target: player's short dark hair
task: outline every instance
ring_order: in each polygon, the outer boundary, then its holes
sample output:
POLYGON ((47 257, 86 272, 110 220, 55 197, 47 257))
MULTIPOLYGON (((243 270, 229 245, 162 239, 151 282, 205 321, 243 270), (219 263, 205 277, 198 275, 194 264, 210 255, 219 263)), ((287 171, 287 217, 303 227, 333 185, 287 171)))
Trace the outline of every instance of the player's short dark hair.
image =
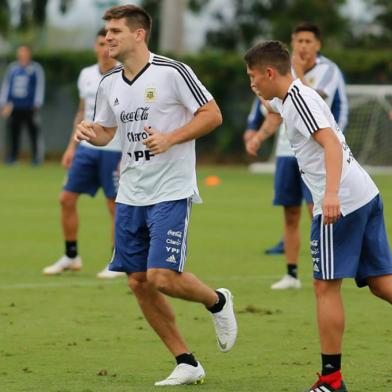
POLYGON ((99 29, 96 35, 96 39, 97 38, 101 36, 105 37, 106 35, 106 31, 105 27, 103 27, 99 29))
POLYGON ((151 31, 152 25, 152 19, 150 15, 142 8, 134 5, 125 5, 121 6, 115 6, 107 10, 103 16, 103 20, 108 21, 112 19, 120 19, 125 18, 127 24, 130 29, 139 28, 143 28, 146 32, 146 42, 148 42, 151 31))
POLYGON ((290 56, 288 51, 285 45, 281 42, 272 40, 257 44, 247 51, 244 57, 245 61, 250 69, 251 68, 269 66, 276 68, 281 75, 285 75, 291 71, 291 67, 290 56))
POLYGON ((303 22, 299 24, 294 28, 293 33, 294 34, 301 32, 309 32, 313 33, 318 40, 321 41, 322 37, 321 29, 320 28, 317 24, 310 22, 303 22))

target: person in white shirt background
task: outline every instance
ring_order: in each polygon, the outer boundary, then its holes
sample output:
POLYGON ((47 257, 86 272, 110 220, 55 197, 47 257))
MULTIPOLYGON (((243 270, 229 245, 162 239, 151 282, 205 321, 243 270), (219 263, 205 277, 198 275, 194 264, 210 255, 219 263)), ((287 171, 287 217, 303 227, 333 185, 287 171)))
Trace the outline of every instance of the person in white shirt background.
MULTIPOLYGON (((118 187, 119 167, 122 154, 118 136, 107 146, 98 148, 85 141, 77 143, 74 138, 74 131, 77 124, 84 119, 91 121, 94 115, 95 98, 99 84, 104 74, 115 68, 117 64, 116 60, 109 57, 107 44, 105 40, 106 32, 103 27, 97 33, 94 47, 97 59, 97 63, 82 70, 78 78, 79 106, 74 119, 74 128, 68 145, 62 157, 62 164, 68 171, 66 182, 60 194, 61 218, 65 247, 64 254, 53 264, 44 268, 43 273, 48 276, 61 274, 65 271, 79 271, 82 267, 82 259, 78 251, 78 241, 79 217, 77 209, 78 198, 83 194, 87 194, 93 197, 101 187, 105 194, 107 207, 112 221, 111 243, 114 239, 114 225, 115 199, 118 187)), ((107 263, 105 268, 97 274, 98 278, 108 279, 118 277, 126 274, 108 270, 107 263)))

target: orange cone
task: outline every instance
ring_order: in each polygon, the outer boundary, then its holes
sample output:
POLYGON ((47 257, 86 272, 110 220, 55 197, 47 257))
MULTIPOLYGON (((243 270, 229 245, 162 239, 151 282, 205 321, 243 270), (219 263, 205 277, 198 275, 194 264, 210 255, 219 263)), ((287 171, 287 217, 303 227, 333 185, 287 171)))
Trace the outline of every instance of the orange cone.
POLYGON ((206 177, 204 181, 207 186, 211 186, 211 187, 220 185, 222 181, 221 180, 218 176, 214 175, 210 175, 206 177))

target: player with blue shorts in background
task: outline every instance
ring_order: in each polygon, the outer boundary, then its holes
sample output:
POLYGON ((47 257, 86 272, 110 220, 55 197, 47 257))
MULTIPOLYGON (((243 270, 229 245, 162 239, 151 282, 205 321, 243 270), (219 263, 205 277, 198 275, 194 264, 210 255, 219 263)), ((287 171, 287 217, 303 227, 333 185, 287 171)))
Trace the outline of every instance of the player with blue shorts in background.
MULTIPOLYGON (((77 207, 77 203, 81 194, 87 194, 93 197, 101 187, 105 195, 108 208, 112 222, 112 242, 113 240, 115 201, 118 187, 119 167, 122 154, 119 139, 115 138, 108 146, 98 148, 85 141, 77 144, 72 134, 69 144, 62 158, 62 163, 65 168, 69 169, 66 182, 60 195, 61 211, 61 220, 65 244, 65 254, 53 264, 44 268, 43 273, 47 275, 58 275, 68 270, 79 271, 82 266, 82 259, 78 253, 78 245, 77 241, 79 222, 77 207)), ((118 63, 109 57, 107 45, 105 41, 106 30, 101 29, 96 36, 95 51, 98 60, 97 64, 84 68, 81 72, 78 79, 78 87, 80 99, 79 108, 75 116, 74 127, 82 120, 92 120, 94 112, 95 98, 100 81, 103 75, 115 67, 118 63)), ((108 270, 107 266, 97 274, 97 278, 114 278, 125 274, 108 270)))

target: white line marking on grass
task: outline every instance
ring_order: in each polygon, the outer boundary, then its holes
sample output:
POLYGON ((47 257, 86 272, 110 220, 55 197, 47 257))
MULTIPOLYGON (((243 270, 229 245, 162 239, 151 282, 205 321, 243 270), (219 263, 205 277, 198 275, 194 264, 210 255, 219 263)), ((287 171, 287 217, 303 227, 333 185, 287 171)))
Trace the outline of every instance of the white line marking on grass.
MULTIPOLYGON (((13 290, 36 289, 51 289, 64 288, 95 287, 93 286, 99 287, 111 284, 119 284, 126 285, 126 281, 121 279, 107 280, 103 280, 101 281, 96 279, 92 280, 84 280, 80 281, 71 279, 66 281, 31 283, 0 284, 0 290, 13 290)), ((203 280, 212 282, 217 281, 259 282, 263 285, 267 282, 271 283, 281 276, 275 275, 227 275, 225 276, 203 276, 203 280)), ((307 289, 313 287, 312 282, 307 282, 301 286, 307 289)), ((345 289, 356 289, 356 287, 346 286, 345 289)))
POLYGON ((18 283, 12 284, 0 285, 0 290, 27 289, 34 289, 51 288, 74 287, 100 286, 108 284, 119 283, 121 282, 124 283, 123 281, 106 281, 104 282, 95 280, 87 281, 77 281, 73 281, 51 282, 44 283, 46 282, 38 283, 18 283))
MULTIPOLYGON (((51 288, 76 287, 80 287, 99 286, 109 284, 116 284, 121 283, 123 284, 127 282, 121 279, 111 280, 105 280, 100 281, 96 280, 87 280, 79 281, 75 279, 69 278, 71 280, 54 282, 26 283, 4 284, 0 284, 0 290, 36 289, 51 288)), ((227 281, 264 281, 276 279, 279 277, 277 276, 251 276, 234 275, 230 276, 216 276, 204 277, 205 280, 214 281, 226 280, 227 281)))

